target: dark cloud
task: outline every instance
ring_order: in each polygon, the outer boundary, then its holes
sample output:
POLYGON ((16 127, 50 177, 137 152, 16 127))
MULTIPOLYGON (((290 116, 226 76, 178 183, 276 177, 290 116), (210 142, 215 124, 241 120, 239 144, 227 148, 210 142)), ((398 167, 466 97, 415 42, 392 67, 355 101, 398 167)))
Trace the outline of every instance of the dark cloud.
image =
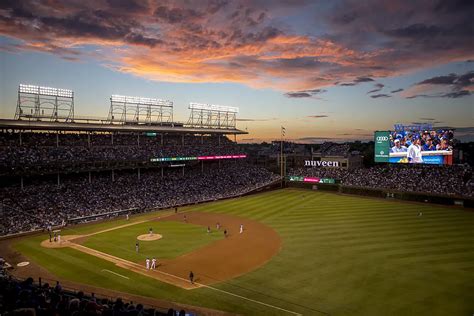
POLYGON ((141 34, 132 33, 128 33, 124 38, 125 41, 129 43, 140 45, 144 45, 149 47, 153 47, 159 44, 163 43, 163 41, 159 39, 156 38, 146 37, 141 34))
POLYGON ((181 23, 182 22, 196 19, 204 16, 204 14, 193 9, 188 9, 176 7, 172 8, 165 6, 160 6, 155 9, 154 14, 155 16, 164 21, 171 24, 181 23))
POLYGON ((316 118, 314 119, 322 118, 326 118, 330 116, 327 115, 311 115, 306 117, 311 118, 316 118))
POLYGON ((374 84, 375 89, 368 91, 367 94, 373 93, 381 91, 384 88, 384 84, 379 83, 375 83, 377 84, 374 84))
POLYGON ((393 90, 392 89, 391 93, 397 93, 402 91, 405 89, 400 88, 399 89, 393 90))
POLYGON ((355 86, 356 84, 357 83, 350 82, 348 83, 340 83, 337 85, 342 86, 355 86))
POLYGON ((468 11, 473 12, 474 8, 474 2, 469 0, 453 0, 447 1, 439 0, 435 7, 435 11, 442 12, 457 13, 465 11, 468 11))
POLYGON ((470 91, 466 90, 462 90, 458 91, 447 93, 441 96, 441 97, 450 98, 460 98, 466 96, 470 96, 472 93, 470 91))
POLYGON ((106 0, 106 1, 110 7, 116 10, 124 11, 125 12, 131 12, 136 13, 141 12, 143 13, 148 11, 149 10, 148 1, 146 0, 106 0))
POLYGON ((287 92, 289 93, 285 93, 285 97, 286 96, 290 98, 308 98, 312 96, 310 93, 302 92, 287 92))
POLYGON ((320 89, 311 89, 307 90, 303 90, 301 91, 289 92, 285 93, 285 97, 286 96, 290 98, 306 98, 313 97, 319 94, 325 93, 328 90, 320 89))
POLYGON ((371 82, 375 80, 369 77, 359 77, 355 79, 354 82, 356 83, 371 82))
POLYGON ((442 30, 439 27, 431 25, 430 26, 423 24, 414 24, 409 26, 401 28, 390 30, 386 32, 387 34, 398 37, 415 38, 420 39, 433 37, 441 33, 442 30))
POLYGON ((425 93, 408 96, 407 98, 410 99, 421 97, 430 98, 434 98, 438 97, 445 98, 460 98, 472 95, 471 89, 474 87, 474 71, 471 71, 464 74, 460 75, 453 73, 446 75, 432 77, 424 80, 415 84, 417 86, 425 85, 429 87, 430 85, 437 86, 445 86, 449 91, 440 93, 438 92, 429 93, 425 93))
POLYGON ((369 77, 358 77, 352 82, 346 82, 340 83, 338 82, 334 83, 335 85, 344 86, 354 86, 360 83, 372 82, 375 80, 369 77))
POLYGON ((406 97, 407 99, 422 98, 453 98, 453 99, 457 98, 461 98, 463 97, 472 95, 471 91, 465 90, 459 90, 461 91, 457 91, 445 93, 436 94, 432 95, 426 94, 420 94, 406 97))
POLYGON ((369 97, 374 98, 390 98, 391 96, 392 95, 384 94, 375 94, 377 95, 372 95, 369 97))
POLYGON ((426 79, 418 83, 417 84, 417 85, 426 84, 440 84, 445 85, 454 84, 458 77, 456 74, 449 74, 449 75, 433 77, 428 79, 426 79))
POLYGON ((220 10, 227 5, 228 5, 229 1, 227 0, 212 0, 208 2, 207 12, 214 14, 218 12, 220 10))

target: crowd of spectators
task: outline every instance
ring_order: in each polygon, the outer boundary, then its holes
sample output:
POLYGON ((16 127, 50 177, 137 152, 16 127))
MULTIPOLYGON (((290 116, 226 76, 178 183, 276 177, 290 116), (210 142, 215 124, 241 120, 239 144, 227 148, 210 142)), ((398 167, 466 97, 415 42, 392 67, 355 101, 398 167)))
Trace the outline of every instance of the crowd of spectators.
POLYGON ((205 136, 205 137, 186 135, 187 136, 165 135, 162 142, 161 135, 152 134, 153 136, 126 134, 118 134, 114 136, 110 134, 95 134, 91 136, 86 134, 64 134, 34 133, 23 133, 21 144, 20 146, 19 134, 5 133, 0 133, 0 174, 8 174, 13 171, 56 170, 58 165, 62 163, 82 163, 102 161, 116 162, 125 161, 134 161, 149 162, 151 158, 210 156, 219 155, 236 155, 241 153, 237 145, 225 137, 205 136))
POLYGON ((98 175, 89 184, 87 175, 63 180, 59 187, 54 181, 42 184, 26 185, 22 191, 18 186, 12 186, 0 188, 0 200, 3 214, 0 219, 0 235, 43 229, 49 225, 60 225, 69 219, 108 213, 115 211, 136 208, 140 210, 155 208, 162 208, 234 196, 242 194, 275 181, 278 177, 263 168, 234 161, 223 162, 221 168, 210 168, 202 173, 200 168, 186 168, 183 176, 182 168, 172 168, 166 171, 162 179, 160 169, 153 169, 142 173, 139 180, 136 172, 124 172, 120 173, 116 171, 113 183, 109 172, 98 175))
POLYGON ((420 140, 421 151, 449 150, 453 149, 453 130, 440 130, 436 131, 434 130, 430 131, 424 130, 426 131, 395 131, 390 133, 390 144, 391 152, 407 152, 409 147, 418 140, 420 140))
POLYGON ((101 298, 94 295, 87 295, 81 291, 64 290, 60 283, 52 284, 45 283, 36 285, 31 277, 23 281, 16 280, 7 275, 2 271, 0 275, 0 315, 13 316, 19 315, 28 316, 48 316, 52 315, 59 316, 93 316, 97 315, 108 316, 144 316, 189 315, 183 310, 178 311, 153 308, 146 308, 141 303, 126 302, 119 298, 115 299, 101 298))
POLYGON ((288 175, 327 178, 332 178, 340 180, 342 185, 364 187, 380 189, 390 189, 398 191, 413 192, 421 192, 433 194, 467 196, 474 196, 472 167, 464 166, 438 166, 420 165, 416 166, 394 165, 382 165, 369 168, 361 168, 352 170, 348 170, 340 168, 295 168, 288 171, 288 175))

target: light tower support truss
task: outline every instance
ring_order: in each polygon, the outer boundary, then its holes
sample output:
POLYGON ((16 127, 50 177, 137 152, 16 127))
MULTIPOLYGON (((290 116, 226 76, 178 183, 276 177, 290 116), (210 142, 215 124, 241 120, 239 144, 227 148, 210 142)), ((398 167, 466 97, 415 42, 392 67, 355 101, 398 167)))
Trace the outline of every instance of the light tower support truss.
POLYGON ((17 109, 16 110, 15 119, 21 120, 26 118, 40 121, 45 120, 60 122, 74 122, 74 94, 72 90, 38 86, 32 85, 20 84, 18 90, 17 109))
POLYGON ((198 128, 208 128, 231 129, 236 129, 236 114, 240 111, 237 107, 214 105, 210 104, 194 103, 190 103, 189 108, 191 111, 189 119, 187 125, 191 127, 198 128))
POLYGON ((171 101, 152 98, 135 97, 116 95, 112 95, 110 99, 111 102, 108 119, 108 123, 139 123, 154 124, 173 123, 173 102, 171 101))

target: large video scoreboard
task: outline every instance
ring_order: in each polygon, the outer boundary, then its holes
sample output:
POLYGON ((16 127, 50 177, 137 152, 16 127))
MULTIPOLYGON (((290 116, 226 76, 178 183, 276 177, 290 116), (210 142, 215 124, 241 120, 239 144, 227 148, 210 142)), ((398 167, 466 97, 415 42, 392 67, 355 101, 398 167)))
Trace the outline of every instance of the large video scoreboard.
POLYGON ((453 131, 448 129, 434 129, 430 124, 406 125, 396 124, 394 131, 376 131, 374 135, 375 148, 374 149, 374 161, 377 163, 414 163, 422 164, 451 165, 453 162, 453 131))

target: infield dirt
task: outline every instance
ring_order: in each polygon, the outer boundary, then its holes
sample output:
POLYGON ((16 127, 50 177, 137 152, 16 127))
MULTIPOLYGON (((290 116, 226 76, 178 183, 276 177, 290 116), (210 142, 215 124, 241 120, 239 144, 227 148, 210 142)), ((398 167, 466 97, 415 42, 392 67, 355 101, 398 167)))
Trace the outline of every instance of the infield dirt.
POLYGON ((55 248, 69 247, 114 263, 121 268, 128 269, 140 274, 186 289, 192 289, 228 280, 252 271, 268 262, 281 249, 281 240, 278 234, 271 228, 261 223, 247 219, 225 214, 214 214, 202 212, 187 212, 154 219, 153 221, 183 221, 186 214, 186 222, 217 230, 216 226, 219 222, 222 234, 227 230, 227 237, 212 243, 176 258, 159 260, 157 270, 147 270, 144 262, 136 263, 81 245, 84 240, 89 236, 104 232, 122 228, 143 222, 132 223, 86 235, 67 235, 61 236, 61 243, 50 242, 46 240, 40 243, 42 247, 55 248), (195 276, 195 284, 190 284, 188 277, 191 270, 195 276), (244 231, 240 234, 240 225, 244 226, 244 231))

